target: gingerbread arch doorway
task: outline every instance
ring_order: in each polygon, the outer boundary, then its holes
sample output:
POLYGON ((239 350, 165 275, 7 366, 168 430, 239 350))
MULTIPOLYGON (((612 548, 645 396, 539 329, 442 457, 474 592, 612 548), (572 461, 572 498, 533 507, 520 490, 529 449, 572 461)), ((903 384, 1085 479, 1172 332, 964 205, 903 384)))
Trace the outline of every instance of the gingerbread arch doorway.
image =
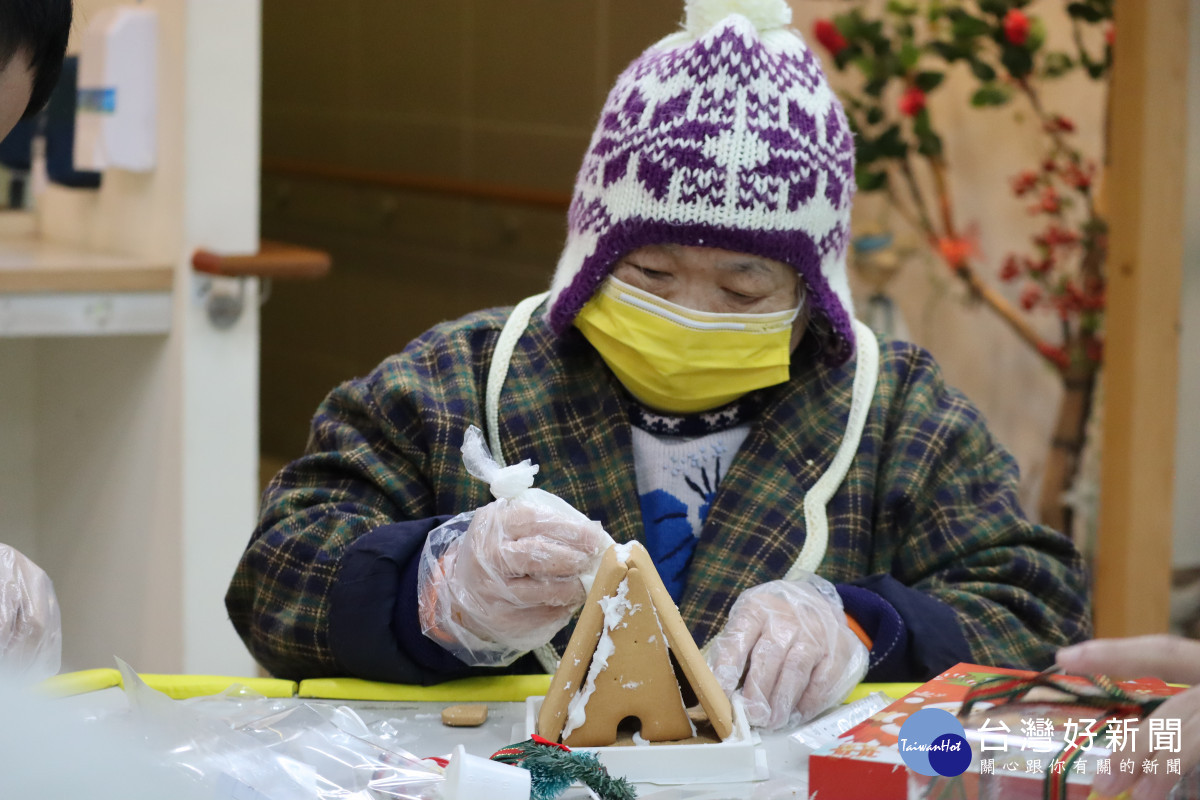
POLYGON ((609 746, 617 742, 619 726, 634 717, 640 724, 639 737, 650 742, 684 741, 697 734, 684 698, 693 694, 719 740, 727 739, 733 731, 732 707, 701 654, 644 547, 637 542, 611 547, 603 559, 583 610, 538 715, 538 734, 573 747, 609 746))

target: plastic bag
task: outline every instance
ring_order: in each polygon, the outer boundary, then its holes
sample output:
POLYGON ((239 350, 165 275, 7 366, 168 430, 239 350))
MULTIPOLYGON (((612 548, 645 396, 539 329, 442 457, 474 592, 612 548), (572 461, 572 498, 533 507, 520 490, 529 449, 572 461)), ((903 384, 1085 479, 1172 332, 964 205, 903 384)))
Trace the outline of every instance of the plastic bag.
POLYGON ((471 475, 489 483, 495 502, 455 517, 430 533, 421 556, 418 591, 422 631, 465 663, 476 666, 503 666, 551 640, 582 604, 594 578, 603 552, 614 543, 598 522, 592 521, 561 498, 531 486, 539 467, 528 460, 502 468, 492 459, 479 428, 469 427, 462 448, 464 466, 471 475))
POLYGON ((834 742, 847 731, 893 703, 894 699, 883 692, 874 692, 853 702, 837 706, 808 723, 803 725, 788 736, 789 749, 796 754, 805 757, 819 749, 834 742))
POLYGON ((127 664, 118 661, 131 713, 113 723, 157 752, 161 761, 192 777, 219 798, 285 800, 300 797, 322 800, 434 800, 445 777, 439 768, 403 750, 381 746, 359 716, 346 707, 263 698, 242 687, 222 695, 185 702, 177 702, 147 686, 127 664))
POLYGON ((67 698, 47 696, 42 688, 0 677, 0 706, 3 710, 3 723, 0 727, 0 798, 7 800, 36 800, 77 796, 93 800, 215 800, 214 795, 187 775, 165 764, 159 755, 139 741, 125 737, 95 714, 95 706, 111 701, 84 695, 67 698))
POLYGON ((62 635, 60 610, 52 582, 45 572, 32 561, 12 547, 0 543, 0 670, 33 682, 57 674, 61 664, 62 635))
POLYGON ((319 706, 306 703, 245 725, 241 729, 253 738, 283 766, 304 791, 306 797, 384 799, 404 800, 431 797, 444 778, 411 754, 386 750, 361 737, 369 732, 362 720, 348 707, 319 706))

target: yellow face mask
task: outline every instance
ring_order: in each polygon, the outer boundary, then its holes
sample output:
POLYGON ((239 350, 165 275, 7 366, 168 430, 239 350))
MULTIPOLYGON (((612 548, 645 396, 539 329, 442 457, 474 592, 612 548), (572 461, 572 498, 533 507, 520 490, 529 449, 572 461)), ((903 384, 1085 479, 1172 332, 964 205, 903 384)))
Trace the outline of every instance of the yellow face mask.
POLYGON ((785 382, 789 378, 792 326, 800 307, 779 312, 745 314, 702 312, 682 307, 610 276, 577 316, 574 322, 622 383, 638 400, 655 409, 678 414, 702 411, 718 407, 753 390, 785 382))

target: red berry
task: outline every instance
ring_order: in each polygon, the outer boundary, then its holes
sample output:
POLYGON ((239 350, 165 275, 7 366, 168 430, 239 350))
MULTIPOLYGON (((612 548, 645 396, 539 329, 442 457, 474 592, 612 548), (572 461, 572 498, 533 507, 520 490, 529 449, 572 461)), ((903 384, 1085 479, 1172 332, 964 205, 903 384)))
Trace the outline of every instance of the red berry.
POLYGON ((900 112, 905 116, 913 117, 920 113, 926 106, 926 95, 921 89, 915 86, 910 86, 904 93, 900 99, 898 107, 900 112))
POLYGON ((1016 8, 1008 11, 1003 21, 1004 34, 1007 41, 1015 46, 1024 46, 1028 39, 1030 31, 1030 21, 1027 15, 1016 8))
POLYGON ((836 57, 848 46, 848 42, 832 21, 825 19, 818 19, 814 25, 814 35, 818 42, 836 57))
POLYGON ((1068 366, 1069 360, 1065 351, 1063 348, 1048 344, 1043 342, 1038 344, 1038 349, 1040 354, 1064 370, 1068 366))
POLYGON ((1024 196, 1036 188, 1039 179, 1038 174, 1031 170, 1025 170, 1013 179, 1012 188, 1015 195, 1019 197, 1024 196))
POLYGON ((1056 190, 1052 187, 1048 186, 1043 191, 1040 198, 1039 207, 1041 211, 1050 214, 1054 214, 1059 212, 1061 208, 1061 201, 1056 190))
POLYGON ((1042 294, 1040 289, 1036 286, 1028 286, 1022 292, 1020 298, 1020 303, 1023 309, 1027 311, 1031 310, 1040 302, 1042 294))
POLYGON ((1020 275, 1020 268, 1018 258, 1014 255, 1010 255, 1005 260, 1000 272, 1000 279, 1006 282, 1012 281, 1020 275))

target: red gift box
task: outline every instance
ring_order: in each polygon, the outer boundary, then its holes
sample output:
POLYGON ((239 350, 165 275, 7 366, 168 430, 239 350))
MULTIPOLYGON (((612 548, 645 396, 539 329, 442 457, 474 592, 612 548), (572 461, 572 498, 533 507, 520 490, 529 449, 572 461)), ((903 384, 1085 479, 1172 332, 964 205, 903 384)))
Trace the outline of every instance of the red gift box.
MULTIPOLYGON (((1065 721, 1104 717, 1104 712, 1094 708, 1038 701, 1032 692, 1028 700, 1037 704, 1008 709, 981 703, 964 724, 973 755, 971 766, 959 778, 928 778, 907 769, 898 748, 900 728, 908 717, 920 709, 935 708, 957 715, 968 692, 982 682, 1002 676, 1030 678, 1038 673, 961 663, 931 680, 840 736, 838 740, 814 752, 809 758, 809 797, 819 800, 907 800, 911 789, 913 797, 953 797, 974 800, 982 795, 1007 798, 1041 798, 1046 771, 1026 771, 1035 758, 1048 765, 1065 743, 1061 737, 1053 742, 1053 752, 1030 749, 1030 740, 1022 735, 1018 717, 1049 719, 1057 732, 1065 721), (1008 720, 1011 734, 977 730, 983 724, 994 726, 999 719, 1008 720), (992 757, 994 771, 981 775, 981 757, 992 757), (989 747, 1006 746, 1005 754, 985 752, 984 736, 989 747)), ((1154 678, 1118 683, 1122 689, 1135 697, 1165 696, 1182 691, 1154 678)), ((1094 773, 1070 774, 1067 800, 1086 800, 1094 773)), ((1094 746, 1086 749, 1084 761, 1089 764, 1113 753, 1100 745, 1101 738, 1098 734, 1094 746)), ((1088 686, 1086 679, 1061 676, 1062 680, 1088 686)))

